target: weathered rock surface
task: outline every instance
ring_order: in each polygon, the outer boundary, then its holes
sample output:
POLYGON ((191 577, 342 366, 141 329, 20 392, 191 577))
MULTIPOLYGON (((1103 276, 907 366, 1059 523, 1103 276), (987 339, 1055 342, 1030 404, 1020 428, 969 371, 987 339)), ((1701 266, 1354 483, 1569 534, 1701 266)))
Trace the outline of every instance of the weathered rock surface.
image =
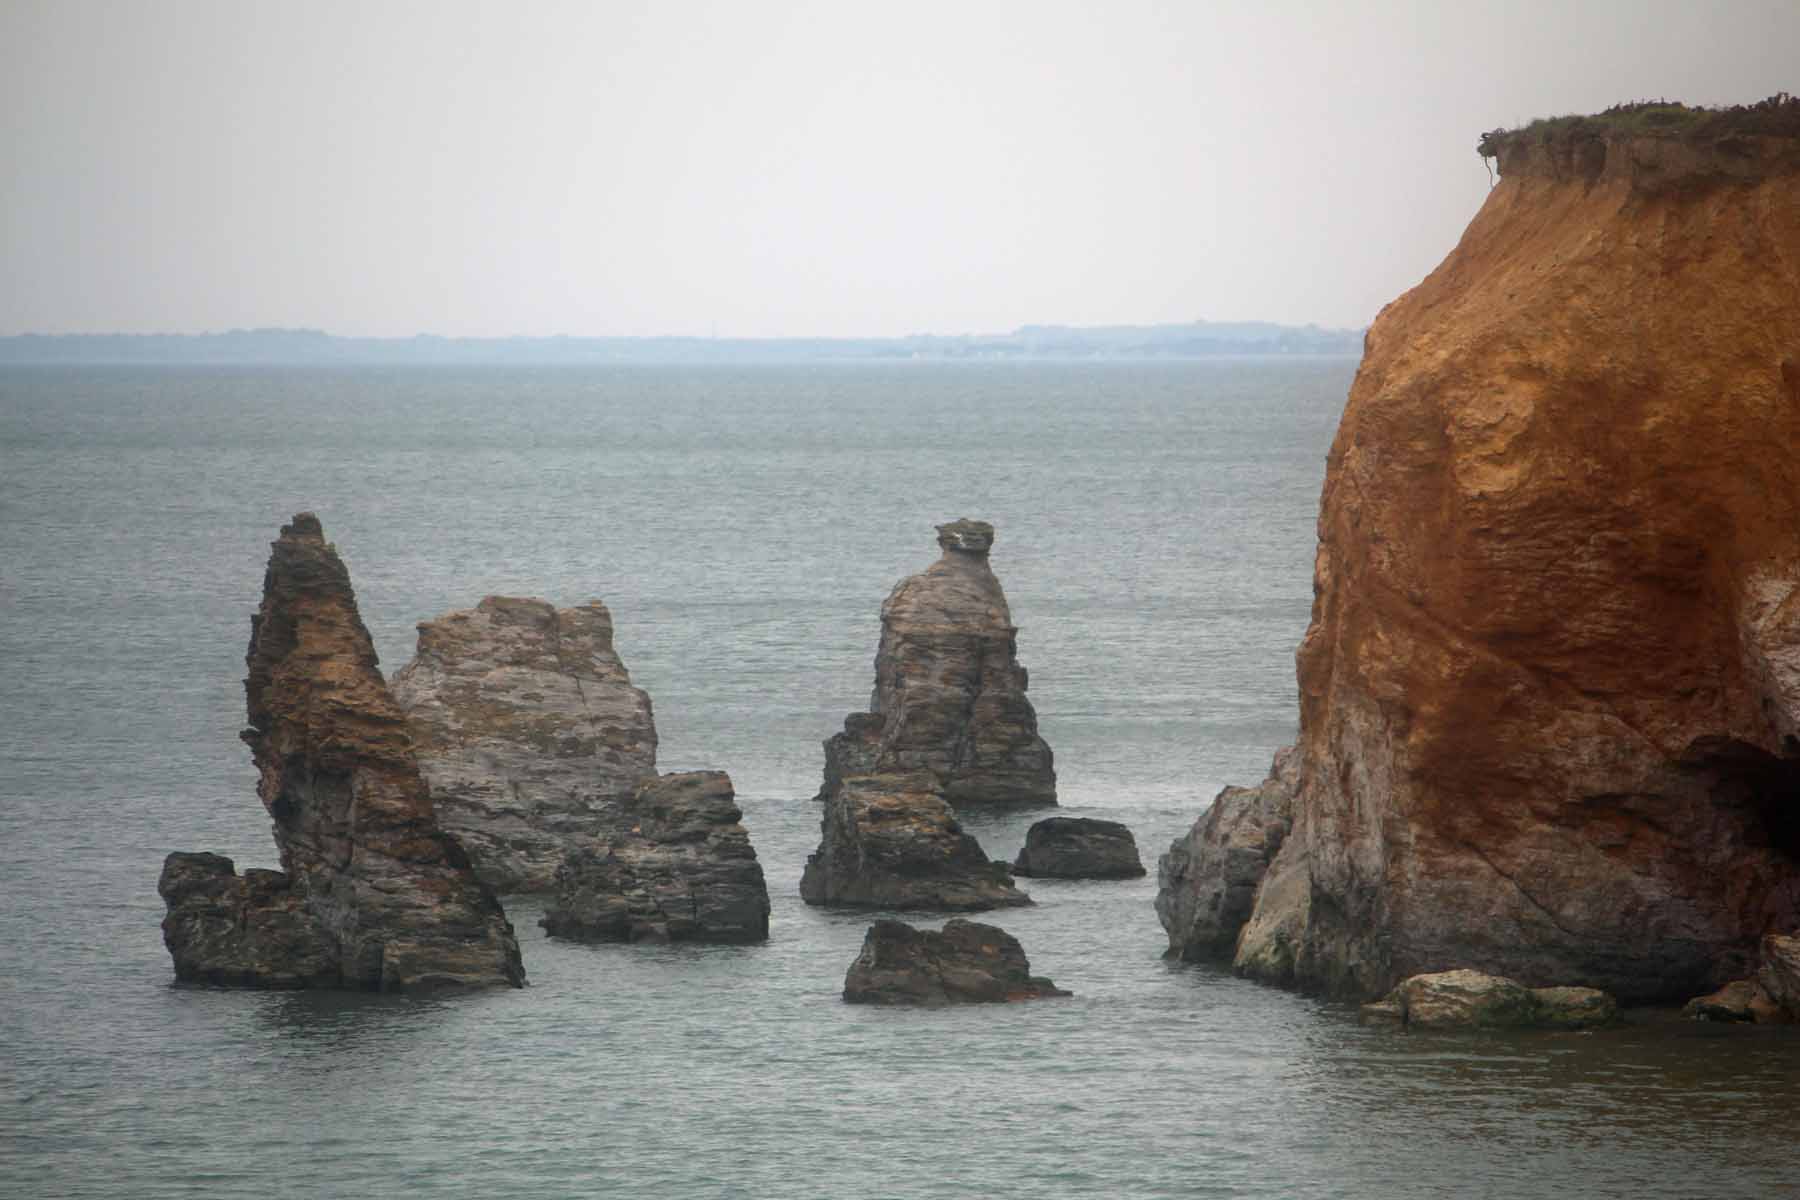
POLYGON ((1683 1016, 1693 1019, 1729 1023, 1783 1023, 1788 1019, 1781 1006, 1775 1003, 1754 979, 1734 980, 1712 993, 1689 1001, 1682 1009, 1683 1016))
POLYGON ((525 978, 513 932, 492 892, 477 880, 459 843, 437 826, 404 719, 381 677, 370 637, 358 613, 347 570, 311 513, 301 513, 272 545, 260 611, 253 617, 245 686, 250 727, 243 732, 260 774, 258 792, 270 816, 283 870, 234 873, 229 858, 176 852, 167 858, 158 887, 169 908, 162 927, 179 979, 253 986, 399 990, 440 984, 521 986, 525 978))
POLYGON ((855 776, 838 780, 833 794, 824 804, 821 845, 807 861, 799 889, 808 904, 880 908, 970 911, 1030 904, 1030 898, 1016 889, 1004 864, 991 862, 973 837, 963 831, 929 771, 911 773, 855 776))
POLYGON ((1321 506, 1313 620, 1297 655, 1302 720, 1293 826, 1270 867, 1235 952, 1239 971, 1270 980, 1366 998, 1409 976, 1463 964, 1530 983, 1583 978, 1630 1002, 1679 1000, 1748 973, 1762 934, 1800 927, 1800 455, 1800 254, 1800 140, 1740 133, 1710 145, 1608 133, 1565 145, 1553 137, 1498 145, 1502 179, 1447 260, 1375 321, 1330 455, 1321 506))
POLYGON ((1440 1029, 1588 1029, 1616 1023, 1620 1017, 1616 1001, 1605 992, 1592 988, 1561 986, 1531 989, 1507 978, 1462 969, 1407 978, 1380 1001, 1362 1006, 1364 1023, 1395 1023, 1410 1027, 1440 1029))
POLYGON ((1227 787, 1221 791, 1210 810, 1182 837, 1175 840, 1159 862, 1159 891, 1154 904, 1170 940, 1170 956, 1192 961, 1232 958, 1241 928, 1251 915, 1256 892, 1291 825, 1298 759, 1293 747, 1278 752, 1269 778, 1256 788, 1227 787))
POLYGON ((1020 876, 1077 879, 1117 879, 1141 877, 1146 874, 1131 831, 1122 823, 1088 818, 1054 817, 1035 822, 1027 832, 1026 839, 1013 866, 1013 873, 1020 876))
POLYGON ((963 1003, 995 1003, 1072 995, 1045 978, 1033 976, 1019 940, 997 927, 954 918, 939 931, 923 930, 896 920, 880 920, 870 927, 860 954, 846 974, 843 998, 850 1003, 890 1005, 940 1006, 963 1003))
POLYGON ((571 851, 557 872, 554 904, 540 922, 551 936, 587 941, 694 941, 736 943, 766 940, 771 906, 762 871, 741 820, 730 779, 725 773, 713 771, 665 775, 644 783, 615 809, 625 827, 601 846, 571 851))
POLYGON ((822 800, 830 796, 839 780, 854 775, 929 770, 937 779, 937 788, 952 805, 1053 806, 1056 798, 1052 751, 1038 734, 1035 711, 1026 696, 1027 673, 1016 659, 1016 629, 1003 591, 988 562, 994 529, 988 523, 964 519, 937 527, 941 558, 925 571, 899 582, 882 606, 875 684, 868 712, 848 716, 844 731, 827 740, 822 800))
POLYGON ((559 610, 543 600, 488 596, 474 610, 453 612, 418 626, 417 654, 392 680, 393 692, 412 728, 419 759, 440 823, 463 843, 483 880, 500 892, 547 891, 571 849, 595 847, 620 828, 617 811, 656 770, 657 741, 650 698, 635 686, 613 646, 612 615, 599 601, 559 610))

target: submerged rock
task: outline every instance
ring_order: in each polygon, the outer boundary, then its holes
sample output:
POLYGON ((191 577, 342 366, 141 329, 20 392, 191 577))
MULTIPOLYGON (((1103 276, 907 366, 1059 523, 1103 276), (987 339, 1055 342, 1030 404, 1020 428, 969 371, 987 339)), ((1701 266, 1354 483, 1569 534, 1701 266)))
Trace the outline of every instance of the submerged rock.
POLYGON ((617 810, 629 826, 601 846, 571 851, 557 872, 554 904, 540 922, 551 936, 585 941, 758 942, 768 937, 770 904, 762 870, 742 824, 730 779, 724 772, 668 774, 642 784, 617 810))
POLYGON ((1598 989, 1564 986, 1530 989, 1510 979, 1468 970, 1452 971, 1415 976, 1403 981, 1383 1000, 1362 1006, 1364 1023, 1395 1023, 1411 1027, 1441 1029, 1587 1029, 1613 1024, 1619 1020, 1618 1006, 1612 997, 1598 989))
POLYGON ((1013 866, 1013 874, 1022 876, 1073 879, 1119 879, 1140 877, 1146 875, 1131 831, 1122 823, 1088 818, 1054 817, 1035 822, 1027 832, 1026 839, 1013 866))
MULTIPOLYGON (((1375 320, 1326 466, 1311 624, 1297 654, 1300 728, 1292 829, 1271 862, 1233 952, 1237 970, 1261 979, 1362 998, 1381 994, 1402 978, 1459 964, 1533 983, 1583 978, 1630 1002, 1676 1002, 1749 973, 1763 934, 1800 928, 1800 426, 1800 259, 1773 249, 1800 245, 1800 123, 1792 100, 1777 105, 1788 124, 1748 122, 1715 142, 1632 132, 1603 122, 1491 139, 1503 176, 1448 259, 1375 320)), ((1171 949, 1223 944, 1228 932, 1175 919, 1171 949)), ((1217 880, 1189 887, 1197 896, 1231 890, 1217 880)))
POLYGON ((929 772, 841 778, 823 808, 821 845, 807 861, 799 890, 806 903, 892 909, 967 911, 1031 904, 1030 898, 1016 889, 1004 864, 991 862, 975 839, 962 829, 929 772))
POLYGON ((458 841, 438 828, 405 721, 381 677, 371 639, 358 613, 347 570, 310 512, 297 515, 272 546, 260 611, 253 617, 245 686, 250 727, 243 732, 260 774, 258 793, 270 816, 283 870, 235 873, 231 859, 179 852, 167 856, 158 886, 169 908, 162 927, 179 979, 246 986, 400 990, 440 984, 521 986, 525 978, 514 933, 493 893, 477 880, 458 841))
POLYGON ((413 730, 420 764, 441 824, 463 843, 483 880, 500 892, 549 891, 567 854, 580 847, 592 848, 621 828, 619 810, 656 771, 657 739, 649 696, 635 686, 614 648, 611 613, 599 601, 559 610, 543 600, 488 596, 472 610, 453 612, 419 625, 416 656, 392 678, 393 692, 413 730))
POLYGON ((1072 995, 1046 978, 1031 976, 1029 964, 1018 940, 997 927, 953 918, 940 931, 922 930, 900 921, 880 920, 870 927, 859 955, 846 974, 843 1000, 861 1004, 935 1006, 965 1003, 995 1003, 1072 995))
POLYGON ((1038 734, 1035 711, 1026 696, 1028 675, 1016 658, 1016 629, 1001 585, 988 564, 994 528, 985 522, 963 519, 938 527, 939 560, 926 570, 899 582, 881 608, 882 631, 875 662, 876 676, 869 712, 849 715, 843 732, 827 740, 822 800, 828 798, 843 777, 880 773, 930 771, 939 790, 952 805, 1052 806, 1056 799, 1052 751, 1038 734))

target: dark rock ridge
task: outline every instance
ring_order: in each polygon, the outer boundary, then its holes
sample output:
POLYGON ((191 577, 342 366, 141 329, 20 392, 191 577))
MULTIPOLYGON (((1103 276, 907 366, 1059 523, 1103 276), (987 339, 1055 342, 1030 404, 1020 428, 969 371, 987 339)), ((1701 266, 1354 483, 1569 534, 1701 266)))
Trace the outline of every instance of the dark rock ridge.
POLYGON ((768 937, 770 904, 762 871, 741 820, 730 779, 721 771, 668 774, 644 783, 616 809, 624 828, 601 845, 568 852, 556 876, 555 902, 540 923, 552 936, 584 941, 755 942, 768 937))
POLYGON ((1122 823, 1088 818, 1051 817, 1032 824, 1012 869, 1015 875, 1067 879, 1121 879, 1146 875, 1131 831, 1122 823))
POLYGON ((988 523, 963 519, 937 527, 941 558, 929 568, 898 583, 881 608, 882 631, 875 662, 876 676, 869 712, 849 715, 843 731, 825 742, 826 763, 820 800, 830 797, 838 781, 852 775, 926 770, 936 776, 937 788, 952 805, 1030 806, 1056 803, 1053 755, 1037 731, 1036 713, 1026 697, 1027 673, 1017 660, 1016 635, 1006 598, 988 560, 995 533, 988 523))
MULTIPOLYGON (((1536 985, 1581 979, 1630 1003, 1680 1001, 1750 974, 1763 936, 1800 930, 1800 455, 1800 254, 1800 124, 1738 137, 1661 139, 1605 128, 1561 159, 1558 141, 1498 147, 1503 176, 1446 261, 1375 320, 1326 465, 1311 623, 1296 657, 1301 716, 1291 829, 1274 855, 1231 952, 1238 971, 1268 981, 1369 999, 1408 977, 1462 966, 1536 985)), ((1177 896, 1162 906, 1176 950, 1229 938, 1191 935, 1177 896)), ((1189 882, 1195 895, 1231 886, 1189 882)))
POLYGON ((1391 1024, 1424 1029, 1537 1029, 1578 1030, 1602 1027, 1619 1022, 1619 1008, 1613 997, 1595 988, 1567 986, 1528 988, 1513 980, 1469 970, 1456 970, 1407 978, 1380 1001, 1362 1006, 1361 1016, 1365 1024, 1391 1024))
POLYGON ((453 612, 419 625, 416 656, 393 677, 392 689, 414 733, 418 758, 441 824, 463 843, 483 880, 500 892, 549 891, 566 856, 579 846, 591 849, 622 828, 619 811, 656 771, 657 740, 650 698, 634 685, 614 648, 612 615, 599 601, 559 610, 543 600, 488 596, 470 611, 453 612))
POLYGON ((965 833, 936 787, 936 778, 927 771, 840 778, 823 808, 821 845, 807 861, 799 891, 808 904, 880 908, 970 911, 1030 904, 1030 898, 1016 889, 1004 864, 991 862, 973 837, 965 833))
POLYGON ((370 637, 359 616, 347 571, 312 513, 300 513, 272 545, 260 611, 253 617, 245 686, 250 727, 242 733, 260 774, 258 793, 271 818, 283 871, 250 870, 238 877, 229 858, 176 852, 166 860, 158 887, 168 907, 162 930, 179 979, 246 986, 399 990, 435 985, 522 985, 525 978, 514 933, 493 893, 477 880, 459 843, 438 827, 403 716, 381 677, 370 637))
POLYGON ((1046 978, 1031 976, 1029 963, 1018 940, 997 927, 954 918, 939 931, 917 929, 903 922, 883 919, 870 927, 860 954, 847 972, 842 998, 849 1003, 935 1007, 963 1003, 997 1003, 1071 995, 1046 978))

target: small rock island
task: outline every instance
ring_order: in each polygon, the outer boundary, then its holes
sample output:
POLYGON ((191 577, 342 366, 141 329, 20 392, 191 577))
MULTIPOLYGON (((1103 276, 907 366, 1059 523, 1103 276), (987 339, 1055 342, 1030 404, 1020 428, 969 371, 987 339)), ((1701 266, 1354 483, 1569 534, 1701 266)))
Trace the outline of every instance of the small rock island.
POLYGON ((1121 823, 1090 818, 1050 817, 1032 824, 1012 869, 1016 876, 1071 879, 1121 879, 1142 877, 1146 874, 1130 829, 1121 823))
POLYGON ((162 929, 179 981, 271 988, 335 988, 392 991, 447 985, 520 987, 526 981, 514 932, 493 892, 478 880, 460 843, 438 826, 405 719, 379 672, 373 644, 358 612, 347 569, 312 513, 299 513, 272 544, 260 610, 252 617, 245 686, 249 726, 243 733, 260 775, 258 793, 270 817, 282 869, 235 872, 232 860, 216 854, 175 852, 166 859, 158 888, 168 908, 162 929))
POLYGON ((916 928, 902 921, 880 920, 869 928, 862 949, 846 975, 843 998, 848 1003, 934 1007, 970 1003, 1001 1003, 1072 995, 1045 978, 1030 975, 1030 965, 1018 940, 998 927, 954 918, 939 931, 916 928))

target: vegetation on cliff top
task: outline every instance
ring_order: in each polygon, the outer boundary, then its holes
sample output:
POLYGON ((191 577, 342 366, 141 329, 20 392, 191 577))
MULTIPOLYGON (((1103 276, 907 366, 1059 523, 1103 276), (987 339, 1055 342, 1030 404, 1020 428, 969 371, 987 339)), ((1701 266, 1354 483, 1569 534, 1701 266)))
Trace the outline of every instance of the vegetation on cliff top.
POLYGON ((1495 129, 1482 134, 1477 149, 1482 158, 1495 158, 1506 149, 1535 143, 1547 145, 1592 139, 1609 140, 1639 137, 1667 138, 1695 142, 1710 142, 1733 136, 1800 138, 1800 98, 1782 92, 1754 104, 1712 108, 1661 100, 1617 104, 1596 115, 1569 115, 1539 119, 1517 129, 1495 129))

